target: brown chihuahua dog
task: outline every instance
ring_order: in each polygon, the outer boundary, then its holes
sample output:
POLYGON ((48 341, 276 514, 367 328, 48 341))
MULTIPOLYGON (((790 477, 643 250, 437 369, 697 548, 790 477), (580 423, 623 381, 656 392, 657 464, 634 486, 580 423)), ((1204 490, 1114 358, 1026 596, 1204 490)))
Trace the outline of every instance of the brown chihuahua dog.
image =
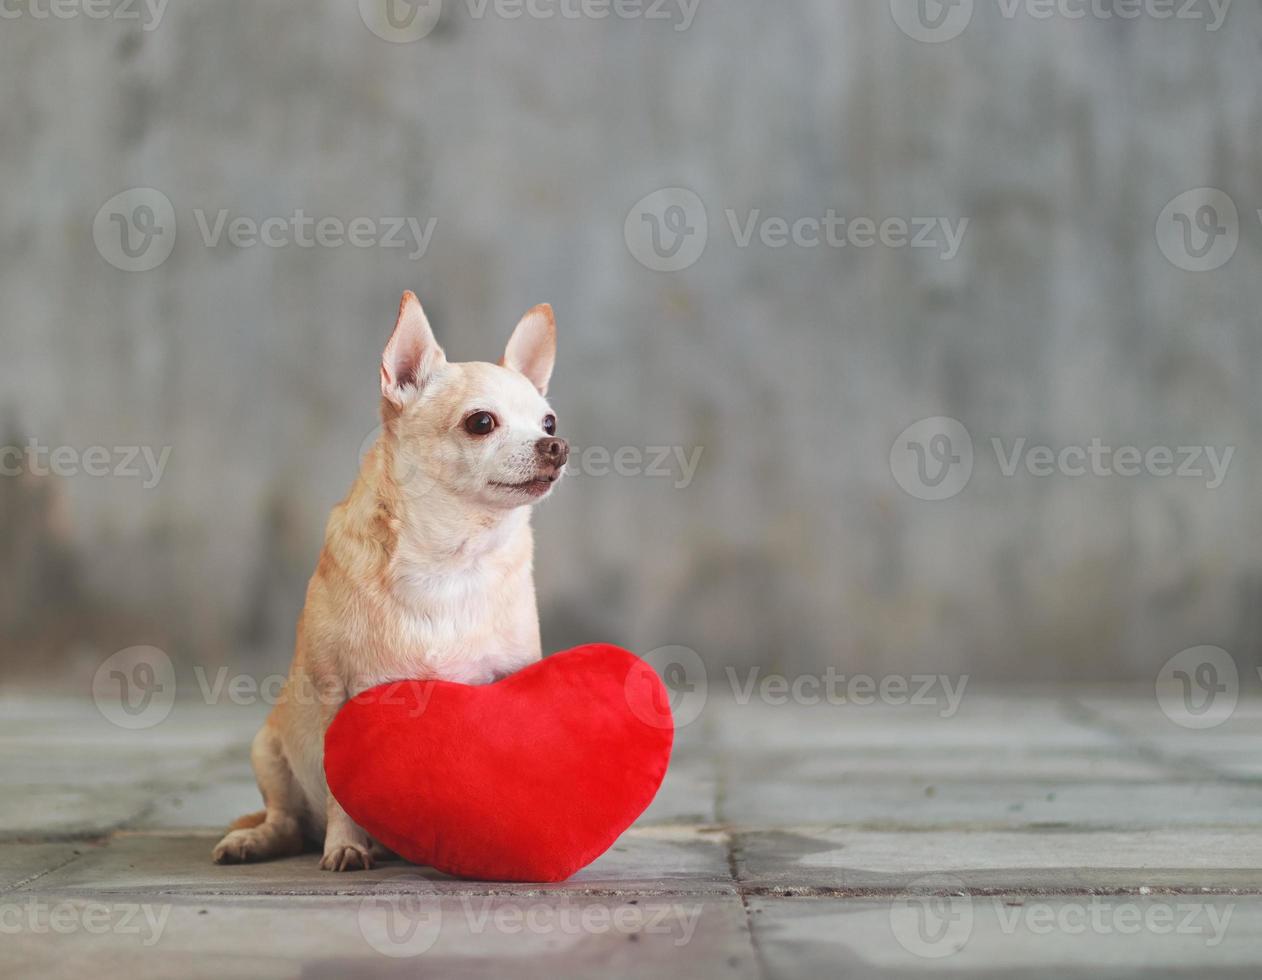
POLYGON ((441 679, 471 684, 492 682, 542 657, 532 566, 530 507, 547 497, 563 474, 570 447, 556 435, 557 420, 545 397, 555 361, 555 324, 551 306, 535 306, 516 326, 500 364, 448 362, 415 295, 406 292, 381 364, 382 430, 347 498, 334 509, 298 626, 295 655, 283 693, 253 743, 250 755, 266 810, 238 820, 212 852, 217 864, 261 861, 299 853, 307 841, 323 842, 322 868, 333 872, 372 868, 374 844, 328 792, 323 770, 323 739, 329 723, 346 700, 369 687, 399 679, 441 679))

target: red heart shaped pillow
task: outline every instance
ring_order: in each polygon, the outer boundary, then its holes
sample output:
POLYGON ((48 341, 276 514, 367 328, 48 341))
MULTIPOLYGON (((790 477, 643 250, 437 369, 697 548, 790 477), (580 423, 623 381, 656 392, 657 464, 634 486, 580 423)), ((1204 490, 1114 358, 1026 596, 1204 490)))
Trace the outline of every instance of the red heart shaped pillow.
POLYGON ((651 803, 667 770, 674 734, 666 690, 653 669, 629 652, 609 645, 589 645, 551 656, 491 685, 472 686, 440 681, 409 681, 387 684, 362 693, 342 708, 326 732, 324 761, 329 788, 347 812, 371 836, 410 861, 464 878, 511 881, 560 881, 598 858, 651 803))

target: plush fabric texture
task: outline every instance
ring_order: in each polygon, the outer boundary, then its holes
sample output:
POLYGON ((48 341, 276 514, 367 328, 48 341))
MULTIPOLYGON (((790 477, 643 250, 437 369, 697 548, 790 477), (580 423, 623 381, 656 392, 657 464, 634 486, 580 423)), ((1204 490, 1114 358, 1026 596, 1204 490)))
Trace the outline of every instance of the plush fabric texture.
POLYGON ((629 652, 610 645, 589 645, 553 655, 491 685, 472 686, 440 681, 410 681, 387 684, 362 693, 342 708, 325 735, 325 769, 329 787, 349 815, 371 836, 410 861, 460 877, 492 881, 547 882, 564 880, 602 854, 652 802, 669 764, 674 732, 666 689, 652 668, 629 652))

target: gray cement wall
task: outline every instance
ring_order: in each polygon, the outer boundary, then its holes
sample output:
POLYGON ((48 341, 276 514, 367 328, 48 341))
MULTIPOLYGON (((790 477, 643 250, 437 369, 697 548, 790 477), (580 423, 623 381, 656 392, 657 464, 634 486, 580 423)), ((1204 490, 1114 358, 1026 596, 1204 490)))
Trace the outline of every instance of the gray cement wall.
POLYGON ((1262 646, 1259 477, 1262 134, 1259 3, 1236 0, 1216 31, 1208 0, 1192 6, 1209 19, 1035 16, 1042 6, 978 0, 960 36, 930 44, 905 29, 912 4, 701 0, 692 20, 672 1, 650 16, 511 18, 503 5, 448 1, 427 37, 395 44, 371 2, 171 2, 158 18, 44 18, 35 2, 0 23, 0 339, 0 443, 72 448, 58 474, 0 478, 0 656, 6 672, 64 674, 129 644, 155 643, 182 663, 283 665, 328 510, 345 492, 376 413, 377 360, 402 289, 415 288, 454 358, 496 359, 517 316, 542 299, 556 305, 562 343, 553 399, 576 446, 701 449, 696 476, 599 475, 598 456, 539 513, 539 573, 547 646, 604 638, 643 650, 682 643, 716 667, 757 663, 783 670, 970 672, 978 678, 1147 677, 1182 647, 1219 643, 1250 665, 1262 646), (1232 448, 1225 479, 1144 475, 1005 475, 1000 461, 1029 445, 1232 448), (323 244, 247 245, 227 230, 233 219, 294 218, 318 218, 435 221, 428 249, 323 244), (931 415, 958 419, 974 445, 972 480, 948 500, 924 500, 900 487, 889 459, 942 448, 922 430, 922 451, 896 447, 900 431, 931 415), (825 218, 850 218, 848 245, 785 243, 776 219, 825 218), (936 248, 900 244, 896 221, 870 246, 861 219, 933 219, 936 248), (114 447, 171 448, 159 481, 132 476, 114 447), (154 196, 107 201, 137 186, 162 192, 173 213, 136 211, 154 196), (129 261, 113 213, 154 250, 129 261), (1239 210, 1234 224, 1217 198, 1172 199, 1200 186, 1221 189, 1239 210), (107 446, 111 476, 88 476, 84 450, 107 446), (1199 258, 1205 202, 1224 234, 1199 258), (672 186, 693 192, 677 211, 646 195, 672 186), (645 251, 655 221, 683 250, 645 251), (167 248, 155 269, 123 271, 167 248), (952 255, 941 222, 964 233, 952 255), (1177 211, 1192 223, 1183 255, 1177 211))

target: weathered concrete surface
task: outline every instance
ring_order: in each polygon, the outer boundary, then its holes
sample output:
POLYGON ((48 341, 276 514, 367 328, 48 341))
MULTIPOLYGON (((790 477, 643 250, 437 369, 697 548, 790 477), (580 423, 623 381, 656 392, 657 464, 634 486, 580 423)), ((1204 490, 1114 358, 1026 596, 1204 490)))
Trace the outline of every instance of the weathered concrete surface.
POLYGON ((1133 743, 1142 743, 1152 756, 1179 767, 1190 776, 1212 774, 1262 786, 1262 703, 1256 698, 1242 698, 1228 717, 1214 727, 1201 730, 1191 730, 1175 725, 1159 710, 1155 700, 1087 695, 1077 700, 1083 715, 1096 724, 1106 726, 1121 738, 1133 743))
POLYGON ((1135 894, 1143 890, 1262 892, 1262 842, 1256 830, 1212 830, 1206 829, 1118 832, 1097 832, 1074 826, 1070 829, 1033 829, 1022 833, 984 830, 900 833, 793 827, 737 833, 734 845, 738 875, 746 887, 798 893, 837 891, 855 894, 892 894, 902 891, 928 875, 946 873, 976 893, 1069 894, 1135 894))
MULTIPOLYGON (((772 703, 756 695, 743 704, 719 690, 710 696, 696 725, 711 724, 724 745, 729 745, 746 754, 769 753, 781 749, 795 754, 805 748, 829 753, 850 750, 872 752, 914 741, 930 752, 955 752, 971 758, 1001 756, 1026 749, 1060 752, 1097 749, 1115 750, 1120 740, 1102 725, 1065 710, 1066 702, 1058 696, 1008 694, 1002 697, 973 696, 982 692, 966 687, 953 706, 940 687, 930 693, 932 704, 843 703, 800 706, 790 703, 772 703), (793 712, 794 725, 784 725, 784 713, 793 712)), ((1128 704, 1137 703, 1136 711, 1147 711, 1149 701, 1134 697, 1133 689, 1128 704)))
POLYGON ((1255 826, 1262 811, 1262 785, 1173 780, 1153 783, 1087 783, 1021 780, 950 781, 942 779, 856 779, 834 782, 767 778, 754 782, 738 782, 729 789, 728 805, 719 812, 725 819, 760 824, 811 823, 890 827, 912 830, 974 827, 1005 829, 1075 826, 1097 830, 1212 825, 1255 826))
POLYGON ((63 842, 51 843, 26 842, 22 843, 0 843, 0 893, 32 883, 53 871, 75 860, 89 844, 63 842))
POLYGON ((1195 732, 1178 726, 1162 713, 1154 696, 1075 697, 1071 695, 986 697, 966 693, 953 711, 944 700, 936 705, 822 705, 800 708, 754 701, 744 705, 715 697, 702 714, 720 740, 721 819, 734 823, 760 825, 837 825, 915 830, 980 829, 1153 829, 1172 826, 1253 826, 1262 810, 1262 780, 1246 778, 1262 752, 1256 699, 1242 699, 1233 716, 1218 728, 1195 732), (785 712, 792 712, 793 726, 784 725, 785 712))
POLYGON ((1172 977, 1252 977, 1262 966, 1262 901, 1199 897, 1181 898, 960 898, 939 906, 943 920, 930 919, 932 933, 920 934, 921 911, 914 902, 894 908, 887 902, 755 898, 750 901, 755 936, 769 977, 847 976, 886 978, 917 976, 1021 978, 1172 977))
MULTIPOLYGON (((752 980, 759 975, 741 901, 737 896, 679 899, 567 896, 561 899, 525 901, 509 896, 395 896, 385 893, 362 898, 201 900, 168 902, 152 910, 160 931, 139 915, 136 934, 93 936, 81 931, 63 936, 26 931, 6 939, 0 952, 7 975, 57 978, 82 976, 159 977, 401 977, 418 975, 451 977, 518 976, 548 980, 571 976, 670 977, 685 953, 691 962, 737 980, 752 980)), ((89 899, 58 900, 81 912, 89 899)), ((110 905, 119 920, 126 903, 110 905)))
POLYGON ((189 826, 185 800, 200 813, 191 825, 202 827, 224 823, 259 808, 259 797, 247 765, 249 741, 267 711, 264 705, 240 706, 179 700, 157 726, 129 731, 110 722, 90 701, 9 696, 0 701, 0 764, 5 790, 0 796, 0 839, 30 837, 89 837, 126 826, 189 826))
POLYGON ((1251 706, 1219 729, 1195 733, 1150 721, 1151 696, 1062 692, 1054 696, 974 694, 948 719, 909 706, 810 708, 732 703, 713 696, 680 737, 678 754, 659 803, 602 858, 567 882, 539 886, 459 881, 399 862, 341 877, 319 871, 314 853, 262 865, 215 867, 207 857, 226 817, 255 807, 245 752, 259 713, 181 705, 149 733, 109 732, 92 703, 30 702, 0 720, 0 754, 18 773, 0 847, 0 974, 47 976, 396 976, 669 977, 962 976, 1254 976, 1262 964, 1262 814, 1256 780, 1187 758, 1247 758, 1256 737, 1251 706), (70 787, 86 804, 71 840, 60 795, 70 787))
MULTIPOLYGON (((486 891, 483 886, 450 879, 431 870, 424 875, 403 862, 385 862, 372 871, 353 875, 334 875, 318 870, 318 854, 303 855, 265 864, 217 867, 208 860, 218 834, 187 835, 127 832, 113 835, 108 846, 85 850, 79 859, 41 878, 38 887, 74 894, 133 895, 313 894, 336 895, 372 893, 388 882, 419 883, 436 893, 486 891)), ((605 855, 564 883, 533 886, 530 890, 542 893, 630 892, 648 894, 733 893, 725 838, 719 832, 682 828, 636 828, 624 835, 605 855)))

